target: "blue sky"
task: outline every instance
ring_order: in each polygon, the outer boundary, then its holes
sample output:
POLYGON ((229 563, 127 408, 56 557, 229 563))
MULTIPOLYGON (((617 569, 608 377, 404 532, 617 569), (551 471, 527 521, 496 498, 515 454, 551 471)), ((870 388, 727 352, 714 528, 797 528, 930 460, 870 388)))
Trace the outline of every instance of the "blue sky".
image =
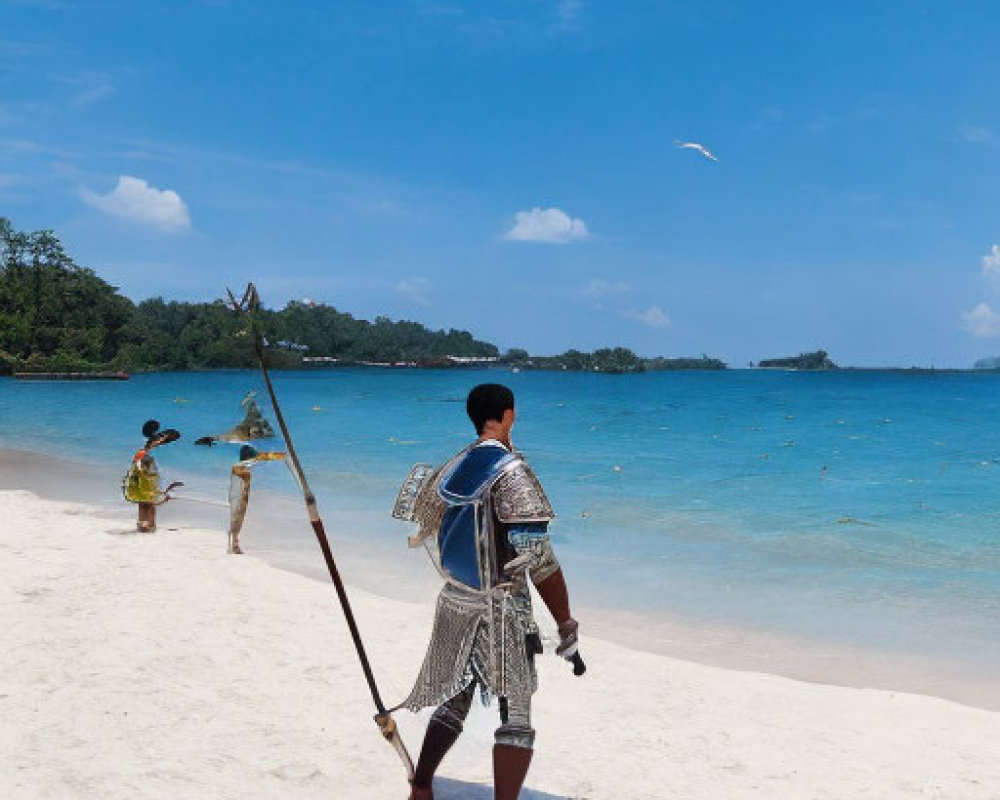
POLYGON ((203 301, 254 278, 270 306, 309 296, 360 316, 384 315, 469 330, 490 341, 542 353, 623 344, 649 356, 711 353, 740 366, 753 359, 825 346, 840 363, 960 366, 1000 351, 1000 125, 1000 5, 990 2, 597 2, 558 0, 359 2, 75 2, 71 0, 0 1, 0 211, 23 229, 54 228, 77 258, 136 299, 152 295, 203 301), (716 163, 674 141, 699 141, 719 158, 716 163))

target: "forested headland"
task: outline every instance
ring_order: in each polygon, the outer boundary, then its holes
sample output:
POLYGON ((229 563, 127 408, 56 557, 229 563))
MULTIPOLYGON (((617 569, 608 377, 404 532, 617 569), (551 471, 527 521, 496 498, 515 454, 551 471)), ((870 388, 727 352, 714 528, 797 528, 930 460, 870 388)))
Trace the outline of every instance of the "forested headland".
MULTIPOLYGON (((21 371, 85 371, 103 369, 135 371, 247 368, 255 364, 250 340, 243 334, 241 320, 221 300, 197 303, 152 298, 135 303, 88 268, 77 265, 52 231, 18 232, 9 220, 0 216, 0 374, 21 371)), ((357 318, 328 305, 292 301, 281 310, 262 309, 259 320, 271 346, 271 360, 275 367, 304 367, 303 357, 324 358, 327 363, 370 363, 424 366, 454 366, 484 360, 530 369, 564 369, 622 373, 654 369, 725 368, 717 359, 645 359, 624 348, 610 348, 588 353, 571 351, 560 356, 535 357, 522 350, 511 350, 502 356, 495 345, 475 339, 469 332, 457 330, 431 330, 418 323, 379 317, 372 321, 357 318)))
POLYGON ((779 358, 761 359, 757 367, 775 369, 810 370, 834 370, 839 368, 829 357, 827 352, 822 350, 812 352, 801 353, 797 356, 779 358))

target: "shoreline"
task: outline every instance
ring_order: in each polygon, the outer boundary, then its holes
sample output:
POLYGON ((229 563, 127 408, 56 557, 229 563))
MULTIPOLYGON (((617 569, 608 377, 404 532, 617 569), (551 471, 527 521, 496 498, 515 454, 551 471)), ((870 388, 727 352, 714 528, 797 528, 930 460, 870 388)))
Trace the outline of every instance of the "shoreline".
MULTIPOLYGON (((763 673, 825 685, 908 692, 950 700, 981 709, 1000 711, 1000 681, 987 664, 977 669, 974 665, 918 653, 885 650, 817 637, 812 638, 716 622, 706 622, 675 614, 636 610, 601 602, 598 591, 588 592, 585 585, 574 590, 574 608, 589 635, 653 655, 675 658, 713 667, 763 673)), ((432 603, 441 583, 421 551, 409 551, 405 544, 405 527, 369 514, 350 512, 331 513, 327 508, 325 517, 338 562, 349 583, 394 601, 432 603), (398 538, 363 536, 374 527, 398 533, 398 538), (380 565, 377 574, 370 569, 373 561, 380 565)), ((109 517, 132 520, 135 509, 120 499, 117 474, 111 467, 25 450, 0 448, 0 490, 21 489, 55 501, 97 504, 109 517)), ((330 582, 304 518, 300 498, 256 488, 242 537, 246 552, 274 567, 324 583, 330 582)), ((220 552, 224 552, 228 510, 223 500, 229 476, 215 486, 218 499, 190 496, 161 509, 159 519, 161 529, 217 529, 220 552)), ((572 559, 563 559, 573 588, 572 559)))
MULTIPOLYGON (((0 794, 14 799, 53 796, 108 800, 190 797, 402 799, 407 789, 400 764, 371 721, 371 702, 330 588, 273 567, 253 556, 226 556, 217 531, 186 528, 141 535, 95 506, 44 500, 24 490, 0 491, 0 511, 8 523, 0 531, 0 604, 8 646, 0 657, 1 736, 11 768, 0 775, 0 794)), ((914 694, 824 686, 764 674, 707 667, 586 637, 581 646, 591 669, 579 679, 550 651, 538 661, 541 687, 532 705, 538 746, 523 796, 526 800, 602 800, 626 796, 635 800, 793 797, 823 799, 942 797, 991 800, 1000 786, 1000 714, 914 694)), ((391 600, 351 586, 351 598, 380 687, 390 702, 404 695, 420 663, 434 606, 391 600)), ((475 705, 463 736, 440 770, 435 789, 438 800, 489 800, 490 750, 497 709, 475 705)), ((395 712, 400 731, 415 755, 429 712, 395 712)), ((551 643, 552 621, 540 615, 543 632, 551 643)))
MULTIPOLYGON (((912 375, 943 374, 979 374, 995 376, 1000 372, 1000 367, 944 367, 913 365, 909 366, 843 366, 821 369, 786 367, 751 367, 726 365, 722 367, 694 366, 656 368, 649 367, 639 370, 613 370, 575 369, 552 366, 532 366, 524 364, 438 364, 355 362, 339 362, 293 366, 285 365, 268 370, 275 373, 288 372, 320 372, 350 369, 379 371, 392 370, 408 370, 454 372, 471 371, 498 372, 541 372, 607 375, 616 377, 668 373, 723 373, 746 372, 811 374, 878 373, 912 375)), ((127 370, 127 375, 189 374, 253 372, 256 367, 213 367, 181 369, 138 368, 132 367, 127 370)), ((0 379, 18 380, 18 375, 37 374, 29 372, 0 373, 0 379)), ((108 369, 96 369, 91 372, 106 372, 108 369)))

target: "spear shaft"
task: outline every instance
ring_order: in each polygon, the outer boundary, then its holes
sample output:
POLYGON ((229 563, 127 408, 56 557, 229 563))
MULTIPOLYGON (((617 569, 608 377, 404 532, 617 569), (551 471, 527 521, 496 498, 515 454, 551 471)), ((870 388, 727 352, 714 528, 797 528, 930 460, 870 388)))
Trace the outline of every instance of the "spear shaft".
POLYGON ((351 606, 348 596, 333 555, 323 522, 319 514, 315 496, 310 488, 279 405, 275 391, 267 368, 263 338, 254 325, 252 310, 259 306, 259 296, 252 282, 248 287, 242 301, 237 301, 233 294, 227 290, 231 303, 236 311, 246 317, 259 364, 277 421, 285 442, 290 464, 302 491, 310 522, 320 547, 346 620, 351 636, 377 711, 375 719, 383 736, 395 749, 403 762, 411 782, 414 776, 413 764, 399 734, 394 721, 382 701, 351 606))

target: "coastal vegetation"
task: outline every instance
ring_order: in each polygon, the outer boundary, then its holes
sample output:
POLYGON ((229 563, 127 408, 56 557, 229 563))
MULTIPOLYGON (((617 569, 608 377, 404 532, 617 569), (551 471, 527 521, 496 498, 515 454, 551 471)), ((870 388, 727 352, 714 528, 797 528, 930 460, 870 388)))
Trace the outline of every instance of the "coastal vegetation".
POLYGON ((797 356, 789 357, 766 359, 759 361, 758 368, 770 368, 804 370, 827 370, 838 369, 837 365, 829 358, 827 352, 822 350, 812 352, 802 353, 797 356))
MULTIPOLYGON (((90 269, 77 265, 52 231, 20 232, 7 219, 0 216, 0 373, 19 371, 78 372, 107 369, 134 371, 246 368, 255 364, 250 340, 243 333, 240 320, 221 300, 197 303, 164 300, 158 297, 134 303, 90 269)), ((497 347, 460 330, 431 330, 418 323, 378 317, 371 322, 322 303, 292 301, 280 310, 263 309, 259 317, 277 367, 296 368, 309 365, 364 364, 423 366, 459 366, 498 364, 527 369, 551 369, 625 373, 664 369, 718 369, 726 366, 716 359, 645 359, 624 348, 609 348, 587 353, 571 350, 559 356, 530 356, 525 350, 514 349, 501 356, 497 347)))
POLYGON ((572 349, 560 355, 548 356, 530 356, 525 350, 509 350, 503 358, 508 365, 524 369, 534 369, 602 372, 614 374, 687 369, 726 369, 726 364, 720 360, 704 355, 700 358, 642 358, 626 347, 601 348, 589 354, 572 349))
MULTIPOLYGON (((179 302, 153 298, 134 303, 89 269, 77 265, 51 231, 19 232, 7 218, 0 217, 0 371, 82 371, 98 369, 172 370, 250 367, 254 362, 250 340, 241 334, 241 321, 220 300, 204 303, 179 302)), ((259 317, 278 366, 301 366, 303 353, 322 355, 349 362, 388 362, 433 360, 448 356, 497 357, 498 349, 462 330, 432 331, 417 323, 378 318, 371 323, 326 305, 292 302, 279 311, 264 309, 259 317)))

